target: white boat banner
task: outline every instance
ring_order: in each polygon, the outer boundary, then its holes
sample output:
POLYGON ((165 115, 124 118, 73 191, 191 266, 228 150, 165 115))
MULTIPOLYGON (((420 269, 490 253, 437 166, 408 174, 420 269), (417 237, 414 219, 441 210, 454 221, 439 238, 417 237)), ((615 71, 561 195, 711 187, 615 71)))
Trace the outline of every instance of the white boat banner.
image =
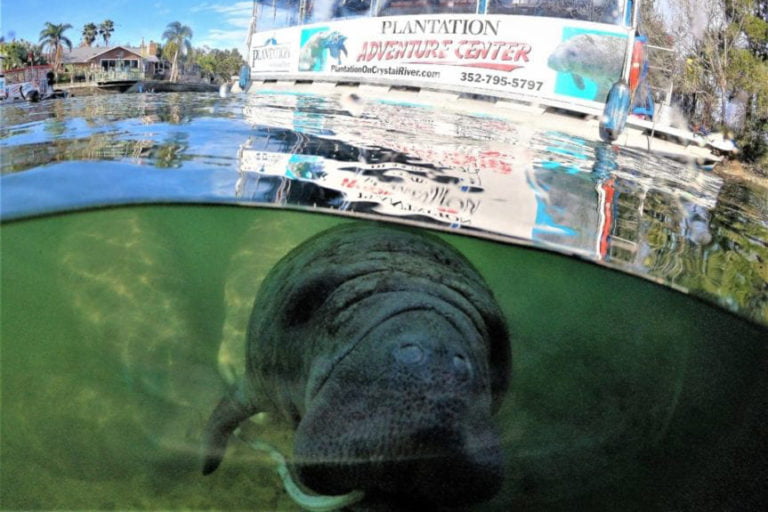
POLYGON ((573 103, 600 110, 611 85, 622 77, 631 31, 621 26, 565 19, 502 15, 419 15, 348 19, 262 32, 251 35, 250 63, 253 79, 284 73, 309 79, 340 81, 355 80, 418 85, 439 88, 454 86, 481 94, 485 93, 573 103))

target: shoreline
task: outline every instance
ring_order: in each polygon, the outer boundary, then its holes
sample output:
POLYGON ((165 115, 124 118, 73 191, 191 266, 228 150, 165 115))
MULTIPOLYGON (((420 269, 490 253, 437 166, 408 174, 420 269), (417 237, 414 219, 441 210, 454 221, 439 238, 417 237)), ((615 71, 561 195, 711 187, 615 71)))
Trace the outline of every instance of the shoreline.
POLYGON ((200 82, 171 82, 159 80, 142 80, 122 86, 109 86, 94 84, 58 84, 55 88, 68 92, 72 97, 83 96, 149 92, 218 92, 220 85, 200 82))
POLYGON ((719 163, 713 168, 713 172, 722 177, 748 183, 764 189, 768 192, 768 170, 764 169, 759 169, 737 160, 726 160, 719 163))
MULTIPOLYGON (((59 84, 55 89, 65 91, 73 97, 133 93, 193 92, 218 92, 221 84, 217 83, 197 82, 171 82, 160 80, 142 80, 126 86, 125 88, 104 86, 93 84, 59 84)), ((722 160, 713 162, 712 171, 722 177, 743 181, 768 190, 768 169, 757 168, 738 160, 726 158, 722 160)), ((489 107, 481 101, 467 101, 467 98, 461 98, 460 103, 473 103, 475 107, 489 107)), ((236 81, 232 88, 232 92, 240 91, 236 81)), ((666 145, 664 140, 656 139, 656 145, 666 145)), ((568 116, 563 116, 560 121, 571 121, 568 116)), ((273 86, 277 86, 285 84, 269 84, 273 86)), ((4 101, 3 105, 12 103, 4 101)), ((496 103, 495 107, 501 106, 496 103)))

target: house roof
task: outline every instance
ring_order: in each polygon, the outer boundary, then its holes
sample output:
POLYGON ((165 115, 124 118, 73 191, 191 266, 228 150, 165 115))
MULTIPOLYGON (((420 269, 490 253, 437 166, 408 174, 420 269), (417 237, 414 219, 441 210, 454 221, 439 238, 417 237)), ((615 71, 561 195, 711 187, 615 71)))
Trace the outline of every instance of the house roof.
POLYGON ((120 45, 121 46, 99 47, 94 47, 82 46, 73 48, 69 51, 65 51, 63 55, 63 63, 66 64, 85 63, 99 56, 100 55, 119 48, 140 58, 142 58, 140 48, 129 47, 120 45))

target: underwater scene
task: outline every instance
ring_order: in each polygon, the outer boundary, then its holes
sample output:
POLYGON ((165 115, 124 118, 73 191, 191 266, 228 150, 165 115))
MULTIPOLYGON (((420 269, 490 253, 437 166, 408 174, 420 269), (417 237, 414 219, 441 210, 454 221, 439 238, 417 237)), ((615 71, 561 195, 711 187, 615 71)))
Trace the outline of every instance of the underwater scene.
POLYGON ((2 245, 0 507, 4 510, 401 510, 416 506, 424 510, 764 510, 768 465, 768 252, 768 191, 685 163, 575 138, 553 130, 516 124, 504 116, 347 95, 332 98, 278 93, 221 98, 211 94, 154 94, 72 98, 64 102, 3 107, 0 241, 2 245))
MULTIPOLYGON (((110 209, 12 223, 3 227, 3 374, 2 389, 3 509, 149 509, 298 510, 285 493, 271 458, 236 439, 217 473, 201 475, 201 436, 208 417, 231 380, 242 376, 249 313, 263 278, 282 256, 308 237, 347 220, 315 214, 229 207, 154 206, 110 209)), ((674 510, 690 507, 712 510, 730 502, 736 509, 760 503, 765 472, 766 370, 765 330, 710 305, 649 282, 555 254, 452 235, 440 235, 472 262, 492 289, 508 325, 511 348, 511 379, 493 421, 500 435, 504 480, 497 495, 477 510, 505 510, 514 505, 539 510, 561 510, 575 506, 674 510)), ((277 415, 261 414, 253 418, 248 435, 270 442, 289 456, 294 430, 277 415)))

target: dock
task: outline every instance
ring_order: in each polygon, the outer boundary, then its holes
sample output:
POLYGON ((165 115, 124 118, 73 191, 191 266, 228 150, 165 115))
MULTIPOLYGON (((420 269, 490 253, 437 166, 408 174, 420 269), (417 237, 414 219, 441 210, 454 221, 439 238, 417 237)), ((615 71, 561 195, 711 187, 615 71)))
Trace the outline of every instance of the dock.
POLYGON ((205 82, 193 82, 189 81, 179 82, 172 82, 161 80, 148 80, 143 78, 123 79, 113 76, 101 80, 64 84, 58 84, 56 87, 68 92, 73 96, 79 96, 122 93, 161 92, 218 92, 219 84, 212 84, 205 82))

